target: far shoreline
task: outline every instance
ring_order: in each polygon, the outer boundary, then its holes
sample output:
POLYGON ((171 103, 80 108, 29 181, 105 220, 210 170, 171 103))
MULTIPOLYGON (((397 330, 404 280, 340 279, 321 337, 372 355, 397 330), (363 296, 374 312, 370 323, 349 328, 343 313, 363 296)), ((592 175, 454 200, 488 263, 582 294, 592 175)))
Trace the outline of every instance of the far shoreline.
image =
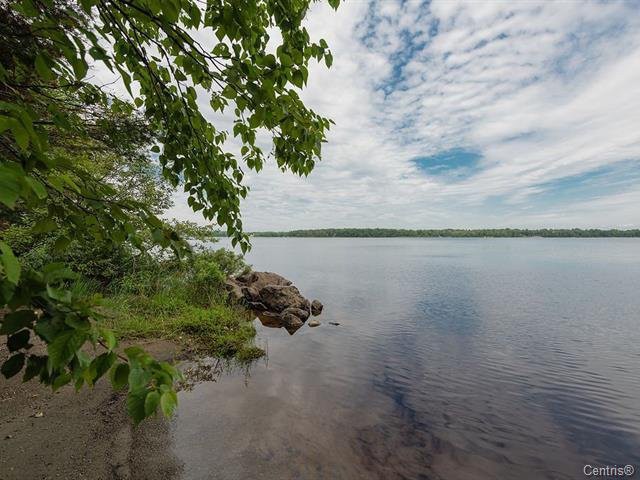
MULTIPOLYGON (((261 238, 640 238, 640 229, 588 229, 574 228, 552 229, 547 228, 541 229, 521 229, 513 228, 491 229, 391 229, 375 228, 327 228, 284 231, 259 231, 247 233, 250 237, 261 238)), ((226 232, 218 231, 215 236, 226 237, 226 232)))

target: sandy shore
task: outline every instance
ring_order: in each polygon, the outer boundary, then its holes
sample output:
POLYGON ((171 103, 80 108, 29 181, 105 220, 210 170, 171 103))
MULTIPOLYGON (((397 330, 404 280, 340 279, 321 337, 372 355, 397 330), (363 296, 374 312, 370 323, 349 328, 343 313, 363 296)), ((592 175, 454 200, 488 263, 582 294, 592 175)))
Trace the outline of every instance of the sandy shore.
MULTIPOLYGON (((170 450, 170 424, 161 417, 148 420, 135 429, 126 414, 125 394, 113 392, 108 379, 104 378, 92 389, 84 388, 78 393, 69 385, 55 393, 35 380, 24 384, 19 375, 9 380, 0 375, 0 480, 47 479, 170 479, 179 477, 181 466, 170 450)), ((176 345, 164 341, 142 342, 147 350, 158 358, 171 359, 177 351, 176 345)), ((3 338, 0 354, 0 363, 7 359, 8 353, 3 338)))

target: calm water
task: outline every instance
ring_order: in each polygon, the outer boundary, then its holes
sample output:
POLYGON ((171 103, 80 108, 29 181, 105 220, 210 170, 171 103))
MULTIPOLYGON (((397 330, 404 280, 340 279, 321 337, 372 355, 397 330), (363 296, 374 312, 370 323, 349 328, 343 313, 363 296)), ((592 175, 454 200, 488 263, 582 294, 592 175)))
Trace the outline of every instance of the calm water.
POLYGON ((256 239, 248 260, 258 270, 276 271, 291 279, 308 298, 321 298, 325 307, 320 328, 303 327, 291 337, 284 329, 259 328, 260 343, 268 348, 268 360, 253 367, 248 377, 240 372, 225 374, 216 382, 202 383, 182 395, 174 430, 174 450, 185 464, 184 479, 253 479, 491 479, 584 478, 583 465, 640 464, 640 239, 256 239))

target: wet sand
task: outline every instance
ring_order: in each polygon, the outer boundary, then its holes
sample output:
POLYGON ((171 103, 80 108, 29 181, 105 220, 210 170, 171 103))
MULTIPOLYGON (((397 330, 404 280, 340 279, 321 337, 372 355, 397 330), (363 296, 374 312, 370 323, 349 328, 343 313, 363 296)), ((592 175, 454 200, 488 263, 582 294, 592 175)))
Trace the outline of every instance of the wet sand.
MULTIPOLYGON (((102 378, 93 389, 84 388, 77 394, 72 386, 67 386, 54 393, 49 388, 34 381, 23 384, 20 375, 8 380, 0 375, 0 480, 47 479, 169 479, 178 477, 182 467, 171 451, 169 423, 161 417, 151 419, 134 428, 126 413, 125 394, 114 392, 107 378, 102 378)), ((143 342, 144 348, 158 358, 171 359, 177 352, 176 345, 162 341, 143 342)), ((0 352, 0 363, 7 359, 8 354, 3 337, 0 352)))

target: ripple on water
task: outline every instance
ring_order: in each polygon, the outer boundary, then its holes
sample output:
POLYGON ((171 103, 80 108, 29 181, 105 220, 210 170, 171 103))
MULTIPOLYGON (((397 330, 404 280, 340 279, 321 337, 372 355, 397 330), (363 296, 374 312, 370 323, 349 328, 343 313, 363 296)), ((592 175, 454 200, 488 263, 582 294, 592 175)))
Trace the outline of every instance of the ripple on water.
POLYGON ((319 329, 302 328, 292 336, 274 329, 260 328, 261 341, 268 344, 269 360, 253 367, 247 380, 242 374, 225 374, 215 383, 204 383, 183 394, 174 433, 176 453, 185 461, 185 478, 478 479, 579 479, 584 463, 640 463, 640 327, 637 323, 640 299, 632 286, 640 284, 640 241, 525 239, 255 239, 249 261, 259 268, 277 271, 292 279, 305 294, 322 300, 325 305, 319 329))

